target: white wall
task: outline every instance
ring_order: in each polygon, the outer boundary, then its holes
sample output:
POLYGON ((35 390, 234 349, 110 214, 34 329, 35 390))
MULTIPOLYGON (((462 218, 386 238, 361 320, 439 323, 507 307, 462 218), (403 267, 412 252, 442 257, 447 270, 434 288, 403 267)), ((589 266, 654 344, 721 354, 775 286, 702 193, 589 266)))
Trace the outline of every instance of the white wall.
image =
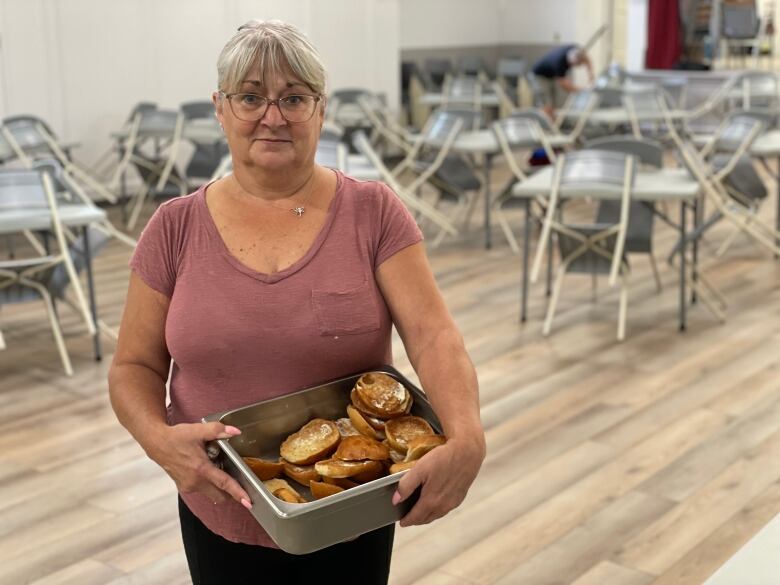
POLYGON ((502 13, 500 19, 499 39, 502 44, 552 44, 574 42, 577 35, 575 13, 576 3, 589 0, 500 0, 500 6, 502 13))
POLYGON ((402 49, 437 48, 490 45, 498 44, 500 25, 500 0, 400 0, 401 14, 400 36, 402 49))
POLYGON ((645 65, 645 56, 647 48, 647 32, 648 0, 628 0, 627 34, 626 67, 629 71, 639 71, 644 69, 645 65))
POLYGON ((205 0, 0 0, 0 116, 29 113, 45 118, 63 140, 83 143, 75 154, 81 161, 92 161, 109 143, 109 132, 120 127, 133 105, 140 101, 155 101, 162 107, 175 108, 184 101, 209 99, 216 86, 216 60, 220 49, 241 23, 253 18, 287 20, 303 29, 320 51, 329 76, 329 88, 366 87, 386 93, 391 104, 398 103, 399 77, 400 0, 205 0))

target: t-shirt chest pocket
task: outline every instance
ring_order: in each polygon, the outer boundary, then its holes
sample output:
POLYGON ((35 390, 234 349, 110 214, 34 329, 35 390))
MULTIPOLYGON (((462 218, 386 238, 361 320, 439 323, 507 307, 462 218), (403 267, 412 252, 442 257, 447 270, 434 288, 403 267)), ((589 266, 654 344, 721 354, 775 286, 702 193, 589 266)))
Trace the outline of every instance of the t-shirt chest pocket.
POLYGON ((380 326, 380 317, 376 299, 368 281, 364 281, 361 285, 348 290, 312 290, 312 303, 314 313, 321 335, 351 335, 365 333, 377 330, 380 326))

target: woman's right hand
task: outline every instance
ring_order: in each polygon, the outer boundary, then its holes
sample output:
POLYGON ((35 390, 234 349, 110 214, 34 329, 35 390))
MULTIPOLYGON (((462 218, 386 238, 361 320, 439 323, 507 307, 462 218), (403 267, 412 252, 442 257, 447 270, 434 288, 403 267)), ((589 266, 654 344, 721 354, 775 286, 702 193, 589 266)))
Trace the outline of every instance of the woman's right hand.
POLYGON ((217 422, 210 423, 180 424, 172 426, 166 426, 154 443, 154 447, 147 450, 149 456, 164 469, 174 481, 180 493, 201 493, 215 503, 220 503, 231 497, 249 510, 251 503, 248 495, 236 480, 215 466, 207 455, 206 446, 208 442, 218 439, 227 439, 242 433, 238 428, 217 422))

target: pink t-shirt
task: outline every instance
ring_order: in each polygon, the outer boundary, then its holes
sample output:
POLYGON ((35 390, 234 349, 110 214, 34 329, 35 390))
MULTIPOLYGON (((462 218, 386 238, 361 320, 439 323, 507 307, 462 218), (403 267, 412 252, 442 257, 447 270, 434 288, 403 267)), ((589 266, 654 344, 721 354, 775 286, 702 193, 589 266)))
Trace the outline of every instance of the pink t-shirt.
MULTIPOLYGON (((306 254, 291 266, 275 274, 263 274, 245 266, 228 251, 206 206, 206 186, 187 196, 177 198, 162 204, 145 227, 129 265, 148 286, 171 298, 165 328, 166 343, 174 362, 170 383, 169 424, 200 422, 202 416, 265 400, 383 364, 391 363, 391 317, 374 275, 378 266, 397 252, 422 240, 422 235, 409 211, 388 187, 378 182, 361 182, 338 173, 336 193, 321 231, 306 254)), ((233 501, 218 505, 198 494, 182 495, 190 509, 214 532, 232 541, 276 547, 249 512, 233 501)))

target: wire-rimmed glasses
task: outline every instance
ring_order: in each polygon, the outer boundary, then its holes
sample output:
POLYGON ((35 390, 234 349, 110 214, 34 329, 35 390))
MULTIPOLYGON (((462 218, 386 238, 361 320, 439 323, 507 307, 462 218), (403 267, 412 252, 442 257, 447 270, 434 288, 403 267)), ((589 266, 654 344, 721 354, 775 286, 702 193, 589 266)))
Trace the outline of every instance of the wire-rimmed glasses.
POLYGON ((240 120, 250 122, 258 121, 264 116, 269 106, 276 105, 282 117, 289 123, 301 123, 309 121, 314 115, 317 103, 321 100, 321 96, 301 94, 288 95, 274 100, 254 93, 232 93, 228 94, 221 92, 228 101, 233 115, 240 120))

